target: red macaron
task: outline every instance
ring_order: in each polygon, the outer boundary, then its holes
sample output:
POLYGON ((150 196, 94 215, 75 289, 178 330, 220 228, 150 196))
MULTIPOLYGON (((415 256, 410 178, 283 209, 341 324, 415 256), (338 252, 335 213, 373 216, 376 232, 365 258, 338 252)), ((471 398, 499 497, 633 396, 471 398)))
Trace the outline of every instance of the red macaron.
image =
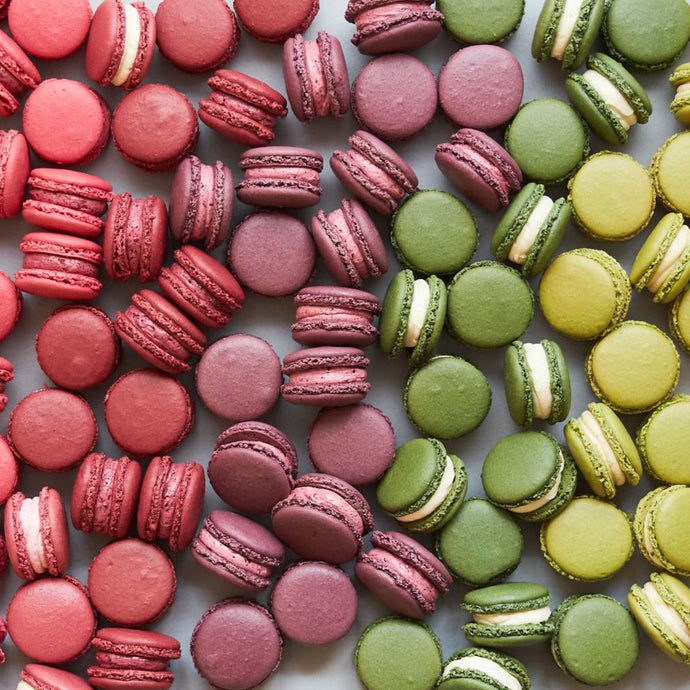
POLYGON ((0 356, 0 412, 3 412, 6 407, 9 399, 5 393, 5 387, 14 377, 14 367, 10 361, 0 356))
POLYGON ((35 89, 41 81, 41 76, 32 62, 15 41, 6 32, 0 31, 0 117, 8 117, 14 114, 20 108, 19 97, 28 90, 35 89))
POLYGON ((20 318, 22 312, 23 302, 22 293, 8 275, 0 271, 0 342, 11 334, 20 318))
POLYGON ((26 139, 23 134, 16 130, 0 130, 0 218, 8 218, 16 216, 21 210, 30 168, 29 149, 26 139))
POLYGON ((278 0, 234 0, 234 7, 241 25, 246 32, 257 40, 268 43, 283 43, 290 37, 306 31, 318 13, 320 6, 319 0, 292 0, 288 3, 278 0))
POLYGON ((5 437, 0 434, 0 506, 4 505, 9 498, 16 490, 19 482, 21 471, 20 465, 5 437))
POLYGON ((80 677, 70 672, 49 666, 31 663, 26 665, 23 669, 20 677, 23 682, 30 688, 38 690, 90 690, 91 686, 84 680, 80 677))

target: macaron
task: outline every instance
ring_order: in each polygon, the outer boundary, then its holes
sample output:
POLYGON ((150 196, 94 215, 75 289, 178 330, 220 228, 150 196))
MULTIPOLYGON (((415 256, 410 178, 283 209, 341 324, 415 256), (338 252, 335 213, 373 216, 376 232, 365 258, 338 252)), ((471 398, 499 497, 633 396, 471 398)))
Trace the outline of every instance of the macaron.
POLYGON ((438 596, 447 593, 452 583, 451 575, 443 564, 430 552, 419 543, 402 533, 374 531, 371 537, 372 548, 368 552, 362 551, 358 556, 354 571, 358 580, 375 597, 391 610, 401 615, 419 619, 434 613, 438 596))
POLYGON ((440 32, 444 17, 441 11, 430 8, 431 0, 414 0, 402 4, 397 0, 349 0, 345 13, 345 20, 355 24, 356 31, 351 40, 363 55, 373 55, 406 51, 421 47, 434 39, 440 32))
POLYGON ((379 327, 380 331, 379 346, 382 352, 394 359, 404 352, 410 353, 410 365, 416 366, 425 362, 432 356, 442 334, 446 315, 447 297, 445 285, 442 280, 433 275, 415 280, 413 271, 406 269, 396 275, 390 283, 384 299, 379 327))
POLYGON ((551 613, 550 603, 551 597, 546 587, 540 584, 528 582, 510 582, 491 586, 470 591, 465 594, 461 608, 472 615, 473 621, 462 626, 466 637, 473 644, 488 647, 513 647, 533 645, 550 639, 553 631, 550 621, 551 613))
POLYGON ((301 33, 289 39, 284 43, 282 64, 288 98, 294 114, 301 121, 309 124, 319 117, 331 116, 339 119, 345 116, 350 107, 350 85, 347 67, 341 44, 336 37, 324 31, 319 31, 315 41, 305 40, 301 33))
POLYGON ((675 299, 669 310, 668 319, 668 327, 671 334, 683 350, 690 353, 690 289, 687 289, 675 299))
POLYGON ((70 514, 73 527, 85 533, 105 534, 114 539, 122 539, 127 535, 135 513, 139 496, 142 474, 141 465, 126 456, 116 459, 107 458, 104 453, 92 453, 86 457, 79 470, 72 489, 70 514))
POLYGON ((652 642, 662 651, 674 660, 686 664, 690 663, 690 639, 687 631, 690 624, 690 589, 680 580, 666 573, 651 573, 648 582, 641 586, 633 584, 628 594, 627 598, 632 614, 652 642))
POLYGON ((653 179, 656 192, 659 200, 667 209, 686 215, 690 214, 690 197, 682 181, 685 175, 689 174, 688 157, 690 150, 690 132, 681 132, 672 136, 662 144, 653 156, 649 169, 653 179))
POLYGON ((128 91, 135 89, 145 77, 154 54, 156 41, 156 27, 154 13, 141 2, 126 3, 121 0, 104 0, 97 9, 92 19, 86 46, 85 65, 88 77, 100 86, 114 85, 119 86, 128 91))
POLYGON ((277 118, 287 116, 287 101, 282 95, 267 84, 248 75, 232 70, 218 70, 207 82, 212 90, 210 96, 199 101, 199 117, 205 124, 233 142, 248 146, 261 146, 270 144, 275 136, 273 131, 277 118))
POLYGON ((65 513, 60 495, 57 491, 48 487, 43 487, 37 497, 29 498, 21 492, 17 492, 11 496, 5 508, 4 531, 7 543, 9 560, 16 574, 24 580, 33 580, 44 574, 49 574, 55 577, 62 575, 69 566, 69 537, 65 513))
POLYGON ((124 342, 148 363, 169 374, 179 374, 190 370, 189 360, 194 356, 202 353, 206 344, 206 337, 200 329, 163 296, 150 290, 142 290, 132 296, 131 303, 125 310, 116 314, 115 321, 115 330, 124 342))
POLYGON ((453 134, 450 141, 439 144, 436 148, 435 160, 438 167, 451 183, 473 202, 489 211, 496 211, 509 205, 509 195, 518 192, 522 184, 522 173, 517 163, 507 151, 488 135, 478 130, 463 128, 453 134))
POLYGON ((249 149, 240 156, 240 167, 244 173, 244 179, 236 186, 238 198, 245 203, 254 205, 281 208, 301 208, 317 204, 321 196, 320 173, 323 168, 323 157, 314 150, 288 146, 272 146, 249 149))
POLYGON ((169 456, 160 456, 153 459, 149 465, 142 482, 137 514, 137 531, 140 537, 150 542, 161 540, 166 541, 173 552, 183 552, 192 541, 201 517, 205 490, 205 477, 203 467, 196 462, 174 463, 169 456))
POLYGON ((690 63, 686 62, 677 66, 670 76, 668 81, 677 90, 670 105, 670 111, 681 124, 687 126, 690 124, 690 100, 688 96, 686 83, 690 82, 690 63))
POLYGON ((266 589, 271 583, 271 574, 281 563, 284 557, 283 547, 279 540, 266 528, 243 516, 226 511, 214 510, 205 519, 198 535, 191 544, 191 551, 193 556, 204 568, 227 581, 234 587, 249 592, 256 592, 266 589))
POLYGON ((258 3, 254 0, 235 0, 234 8, 243 29, 254 38, 262 42, 282 44, 289 38, 299 33, 304 33, 310 26, 319 10, 319 0, 293 0, 288 7, 284 7, 281 0, 264 0, 258 3))
POLYGON ((268 513, 277 502, 287 497, 293 488, 298 466, 298 457, 294 446, 288 437, 278 429, 261 421, 240 422, 229 428, 218 437, 207 469, 211 485, 218 496, 230 506, 244 513, 255 514, 268 513))
POLYGON ((23 304, 23 297, 21 292, 8 275, 0 271, 0 341, 2 341, 12 333, 21 316, 23 304))
POLYGON ((72 673, 54 667, 38 664, 28 663, 22 670, 20 676, 20 681, 27 687, 23 690, 89 690, 91 686, 84 680, 80 677, 72 673))
POLYGON ((16 130, 0 130, 0 218, 8 218, 16 216, 21 210, 30 167, 29 148, 26 139, 22 133, 16 130))
POLYGON ((459 509, 465 496, 468 482, 466 469, 461 459, 449 453, 442 443, 435 439, 418 438, 407 442, 397 449, 393 462, 377 486, 376 497, 382 509, 397 520, 400 525, 411 531, 427 533, 438 530, 450 521, 459 509))
POLYGON ((214 165, 205 165, 196 156, 192 155, 184 159, 178 166, 174 176, 170 192, 169 224, 173 237, 182 244, 193 242, 202 242, 205 249, 211 251, 223 243, 230 227, 234 202, 234 192, 232 171, 221 161, 216 161, 214 165))
POLYGON ((627 313, 632 294, 632 289, 627 274, 618 261, 604 251, 590 248, 580 248, 562 253, 547 267, 539 283, 538 298, 542 313, 551 327, 555 330, 577 340, 595 340, 622 322, 627 313))
POLYGON ((547 561, 559 574, 572 580, 594 582, 609 579, 622 569, 633 554, 634 540, 630 517, 611 502, 590 496, 577 496, 556 516, 542 524, 540 532, 540 547, 547 561))
POLYGON ((544 185, 533 183, 527 183, 512 201, 495 230, 491 242, 491 252, 498 259, 519 269, 524 277, 529 278, 542 272, 560 245, 565 235, 571 216, 570 208, 565 198, 561 197, 554 200, 546 194, 544 185))
POLYGON ((418 179, 414 171, 399 154, 373 134, 359 129, 348 138, 350 149, 346 151, 336 149, 331 156, 330 165, 335 175, 350 193, 382 215, 391 215, 398 207, 405 195, 415 193, 418 188, 418 179))
POLYGON ((173 684, 174 676, 169 667, 171 661, 181 657, 180 643, 173 637, 154 631, 125 628, 100 628, 90 645, 96 650, 96 663, 88 668, 87 672, 91 686, 105 690, 110 688, 121 687, 128 683, 143 688, 158 688, 166 690, 173 684))
POLYGON ((422 433, 440 439, 458 438, 469 433, 481 425, 488 413, 491 403, 491 390, 485 375, 471 363, 458 356, 443 355, 434 357, 411 372, 408 376, 403 389, 403 403, 408 417, 415 428, 422 433))
POLYGON ((303 558, 313 560, 321 560, 334 564, 340 564, 352 560, 362 548, 362 537, 373 529, 374 522, 368 503, 361 493, 346 482, 330 475, 312 473, 301 476, 295 483, 295 487, 288 497, 275 505, 272 510, 272 528, 279 539, 293 551, 303 558))
POLYGON ((10 497, 17 489, 21 473, 21 468, 19 462, 14 454, 5 437, 0 434, 0 506, 5 504, 10 497))
POLYGON ((472 213, 463 202, 453 195, 443 191, 433 190, 423 190, 410 195, 395 212, 391 226, 391 243, 398 259, 402 264, 418 273, 425 274, 447 275, 455 273, 467 264, 477 249, 478 241, 477 223, 472 213))
POLYGON ((504 361, 504 381, 507 404, 513 421, 522 427, 530 427, 535 419, 545 420, 550 424, 564 421, 570 412, 571 394, 570 377, 566 360, 560 347, 554 340, 543 340, 539 343, 523 343, 515 340, 506 350, 504 361))
POLYGON ((359 289, 367 278, 380 278, 388 269, 386 250, 376 225, 359 202, 352 200, 343 200, 338 208, 327 214, 321 210, 311 221, 311 227, 314 240, 327 269, 340 285, 359 289))
POLYGON ((643 321, 625 321, 610 332, 591 349, 586 362, 586 377, 597 397, 617 412, 625 414, 636 414, 650 411, 671 395, 679 380, 679 355, 671 339, 657 327, 643 321))
POLYGON ((569 420, 564 429, 564 436, 569 449, 582 475, 593 492, 600 497, 611 499, 615 496, 617 488, 627 483, 634 486, 638 484, 642 475, 642 464, 638 450, 628 431, 618 416, 605 403, 590 403, 580 416, 569 420))
POLYGON ((445 663, 442 675, 437 690, 455 690, 469 683, 478 690, 493 690, 498 687, 502 690, 506 688, 513 690, 529 690, 531 685, 527 670, 521 662, 511 656, 489 649, 469 647, 460 650, 449 657, 445 663))
POLYGON ((551 58, 561 61, 563 69, 569 71, 579 68, 584 62, 599 32, 606 9, 606 0, 587 0, 573 4, 559 0, 545 0, 535 28, 532 43, 532 56, 541 63, 551 58))
POLYGON ((14 369, 12 363, 8 360, 0 356, 0 412, 3 412, 6 407, 9 400, 7 395, 5 393, 5 388, 8 383, 14 379, 14 369))
POLYGON ((133 198, 129 193, 121 193, 113 198, 106 220, 103 242, 105 268, 109 277, 114 280, 125 281, 135 277, 141 282, 151 282, 157 278, 161 270, 167 246, 168 215, 165 203, 161 198, 151 195, 144 199, 133 198))
POLYGON ((15 41, 4 31, 0 31, 0 67, 3 73, 3 83, 0 89, 0 116, 8 117, 17 112, 20 107, 19 97, 27 91, 35 89, 41 81, 41 77, 37 69, 29 58, 15 41))

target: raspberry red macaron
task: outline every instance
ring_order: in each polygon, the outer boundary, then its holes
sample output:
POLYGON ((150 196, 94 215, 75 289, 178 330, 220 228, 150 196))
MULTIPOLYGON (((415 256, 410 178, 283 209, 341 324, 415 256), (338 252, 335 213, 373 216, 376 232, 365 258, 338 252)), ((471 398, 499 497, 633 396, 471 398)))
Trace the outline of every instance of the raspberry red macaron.
POLYGON ((22 293, 8 275, 0 271, 0 342, 12 333, 22 313, 23 301, 22 293))
POLYGON ((85 533, 105 534, 114 539, 121 539, 126 536, 135 513, 141 484, 142 471, 139 463, 125 456, 119 459, 107 458, 104 453, 93 453, 86 457, 80 468, 74 483, 71 498, 71 520, 74 528, 85 533))
POLYGON ((241 25, 246 32, 257 40, 268 43, 283 43, 290 37, 298 33, 303 33, 311 24, 319 10, 320 5, 319 0, 292 0, 287 4, 280 0, 234 0, 234 7, 241 25))
POLYGON ((154 15, 143 2, 126 3, 121 0, 104 0, 97 9, 92 20, 86 47, 85 61, 86 71, 90 79, 100 86, 115 85, 131 91, 138 86, 146 75, 154 54, 156 42, 156 28, 154 15))
MULTIPOLYGON (((5 437, 0 434, 0 506, 4 505, 9 498, 16 490, 19 482, 21 471, 20 466, 5 437)), ((2 567, 0 571, 5 569, 2 567)))
POLYGON ((14 367, 10 361, 0 356, 0 412, 3 412, 6 407, 9 399, 5 393, 5 388, 8 383, 14 379, 14 367))
POLYGON ((30 663, 23 668, 20 677, 21 681, 20 686, 23 690, 90 690, 91 686, 84 680, 80 677, 70 672, 49 666, 30 663))
POLYGON ((24 580, 33 580, 46 573, 56 577, 62 575, 69 565, 69 536, 65 513, 60 495, 57 491, 45 486, 36 497, 28 498, 21 491, 13 494, 5 507, 4 528, 10 562, 16 574, 24 580))
POLYGON ((132 295, 132 304, 123 312, 117 312, 115 320, 115 329, 124 342, 146 361, 168 374, 180 374, 190 369, 189 359, 202 353, 206 344, 206 335, 169 301, 161 295, 150 290, 143 290, 132 295))
POLYGON ((30 165, 28 144, 23 134, 16 130, 0 130, 0 218, 7 218, 14 217, 20 212, 28 178, 30 165))
POLYGON ((102 284, 98 277, 99 269, 103 261, 103 250, 98 244, 83 238, 46 232, 33 232, 25 235, 20 244, 20 249, 24 254, 23 267, 15 273, 16 286, 24 292, 43 297, 68 300, 93 300, 100 294, 102 284))
POLYGON ((204 567, 227 581, 236 588, 251 592, 258 592, 270 586, 272 573, 282 563, 284 556, 283 545, 268 529, 245 517, 227 511, 215 510, 205 519, 199 534, 192 544, 191 550, 194 558, 204 567))
POLYGON ((162 267, 167 246, 168 217, 165 202, 159 197, 152 195, 144 199, 133 198, 129 193, 123 193, 114 197, 105 223, 105 230, 103 242, 105 268, 109 277, 115 280, 125 281, 131 278, 136 278, 141 282, 150 282, 157 278, 162 267))
POLYGON ((6 32, 0 31, 0 117, 9 117, 20 108, 19 97, 28 90, 35 89, 41 81, 40 74, 29 58, 14 40, 6 32))
POLYGON ((294 489, 288 497, 274 506, 272 513, 272 524, 274 532, 285 544, 303 558, 337 564, 344 563, 354 558, 362 546, 362 537, 373 529, 373 518, 368 503, 361 493, 346 482, 330 475, 312 473, 302 476, 296 481, 294 489))
POLYGON ((205 474, 202 466, 195 462, 183 463, 173 463, 169 456, 155 457, 149 465, 142 483, 137 516, 137 530, 140 537, 148 541, 159 539, 166 541, 173 552, 183 551, 189 546, 195 534, 201 515, 205 489, 205 474))

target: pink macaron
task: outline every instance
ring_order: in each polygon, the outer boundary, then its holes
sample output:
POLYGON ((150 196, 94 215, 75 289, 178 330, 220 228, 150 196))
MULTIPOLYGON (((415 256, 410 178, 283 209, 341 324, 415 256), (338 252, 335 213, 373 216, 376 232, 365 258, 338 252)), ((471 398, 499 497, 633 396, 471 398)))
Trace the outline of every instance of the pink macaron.
POLYGON ((27 91, 35 89, 41 81, 41 76, 33 63, 16 42, 4 31, 0 31, 0 117, 8 117, 14 114, 20 107, 19 97, 27 91))
POLYGON ((234 7, 241 25, 246 32, 257 40, 268 43, 283 43, 291 36, 306 31, 318 13, 320 5, 319 0, 292 0, 287 4, 279 0, 234 0, 234 7))
POLYGON ((14 367, 10 361, 0 356, 0 412, 4 411, 8 402, 8 398, 5 392, 5 388, 8 383, 14 379, 14 367))
POLYGON ((0 218, 10 218, 16 216, 21 210, 29 173, 30 162, 29 157, 29 149, 26 139, 23 134, 16 130, 0 130, 0 218))
POLYGON ((8 275, 0 271, 0 342, 12 333, 22 314, 23 302, 22 293, 8 275))
POLYGON ((30 663, 23 667, 20 677, 21 681, 29 688, 32 690, 90 690, 91 686, 84 680, 80 677, 70 672, 50 666, 39 664, 30 663))
POLYGON ((0 506, 4 505, 10 497, 16 490, 18 486, 21 474, 21 467, 9 444, 4 436, 0 435, 0 506))

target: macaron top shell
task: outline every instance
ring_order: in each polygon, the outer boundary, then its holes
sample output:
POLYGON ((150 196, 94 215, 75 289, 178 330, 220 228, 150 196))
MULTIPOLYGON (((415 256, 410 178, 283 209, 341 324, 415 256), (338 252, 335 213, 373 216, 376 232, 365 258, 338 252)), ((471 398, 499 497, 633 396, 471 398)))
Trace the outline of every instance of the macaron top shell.
POLYGON ((20 465, 5 437, 0 434, 0 506, 5 504, 8 498, 15 492, 19 482, 20 474, 20 465))
POLYGON ((467 44, 486 44, 499 43, 510 37, 518 28, 522 20, 525 7, 525 0, 463 0, 459 3, 455 0, 437 0, 437 6, 444 16, 444 27, 456 41, 467 44))
POLYGON ((25 666, 22 670, 20 678, 26 684, 28 688, 36 688, 36 690, 91 690, 92 686, 80 677, 70 672, 53 667, 40 664, 30 663, 25 666))
POLYGON ((0 341, 4 340, 14 329, 20 317, 22 310, 22 295, 8 275, 0 271, 0 341))
POLYGON ((11 129, 0 132, 0 150, 2 157, 4 174, 0 180, 0 218, 7 218, 15 216, 20 212, 30 167, 29 149, 25 136, 18 131, 11 129))
POLYGON ((287 5, 280 0, 235 0, 234 7, 241 25, 246 32, 260 41, 270 43, 283 43, 290 37, 298 33, 304 33, 311 24, 319 10, 319 0, 294 0, 287 5))

